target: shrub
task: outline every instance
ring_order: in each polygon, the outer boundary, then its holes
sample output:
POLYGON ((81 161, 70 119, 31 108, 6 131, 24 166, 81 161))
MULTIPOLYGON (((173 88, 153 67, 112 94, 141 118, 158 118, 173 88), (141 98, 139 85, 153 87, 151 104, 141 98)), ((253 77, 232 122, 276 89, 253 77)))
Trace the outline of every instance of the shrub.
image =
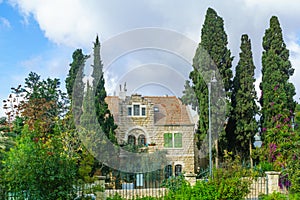
POLYGON ((274 192, 274 193, 267 195, 260 195, 259 198, 261 200, 287 200, 287 199, 286 195, 282 194, 278 192, 274 192))
POLYGON ((183 175, 180 175, 175 177, 171 177, 167 179, 166 179, 163 181, 161 186, 164 187, 166 187, 169 191, 170 192, 174 192, 182 189, 184 185, 185 186, 188 185, 188 184, 183 175))
POLYGON ((208 180, 197 181, 196 185, 192 187, 183 179, 178 178, 176 179, 170 179, 168 182, 167 187, 170 191, 165 199, 168 200, 175 199, 208 200, 225 200, 229 199, 233 200, 240 199, 244 198, 249 192, 249 187, 252 180, 252 172, 248 170, 244 169, 240 163, 239 157, 237 157, 233 160, 230 153, 225 152, 225 160, 224 167, 214 170, 213 177, 208 180), (242 178, 246 176, 251 178, 242 178))
POLYGON ((30 195, 30 199, 71 199, 75 189, 73 187, 76 173, 75 172, 75 162, 64 153, 61 138, 54 134, 51 137, 43 138, 42 139, 34 136, 37 135, 26 127, 25 128, 22 134, 17 140, 17 144, 7 154, 3 162, 3 168, 2 172, 3 182, 6 191, 10 191, 16 194, 16 198, 23 198, 25 193, 30 195))

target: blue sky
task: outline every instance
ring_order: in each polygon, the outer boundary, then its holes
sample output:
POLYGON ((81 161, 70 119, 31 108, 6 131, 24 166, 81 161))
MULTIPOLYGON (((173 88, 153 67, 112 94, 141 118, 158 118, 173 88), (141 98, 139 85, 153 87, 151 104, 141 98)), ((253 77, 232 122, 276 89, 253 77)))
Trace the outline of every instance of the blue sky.
MULTIPOLYGON (((174 0, 154 0, 150 1, 144 0, 133 0, 123 1, 113 0, 109 1, 99 0, 82 1, 78 0, 0 0, 0 96, 1 102, 8 97, 11 88, 23 83, 25 78, 31 70, 41 74, 43 78, 52 77, 59 77, 63 83, 68 71, 72 53, 77 48, 82 48, 85 53, 89 53, 96 35, 99 34, 102 43, 120 34, 133 29, 149 27, 156 27, 175 31, 188 37, 198 44, 206 9, 211 6, 223 17, 232 55, 235 56, 234 65, 238 60, 240 37, 242 33, 247 33, 252 41, 253 52, 256 69, 257 87, 261 78, 261 43, 264 32, 268 25, 271 15, 278 15, 283 30, 285 42, 290 50, 290 59, 295 69, 295 75, 291 79, 297 90, 296 100, 299 101, 300 85, 300 66, 300 11, 297 0, 282 1, 278 0, 229 0, 225 1, 209 0, 190 0, 186 1, 174 0)), ((120 57, 111 69, 107 71, 107 89, 111 95, 119 83, 126 81, 129 88, 139 81, 135 77, 148 77, 151 84, 151 77, 156 77, 158 69, 162 69, 160 75, 171 76, 169 71, 161 68, 154 68, 162 65, 169 66, 174 65, 174 59, 169 56, 156 56, 155 52, 143 51, 120 57), (141 70, 146 67, 150 71, 141 70), (121 76, 124 72, 129 76, 121 76)), ((177 69, 187 64, 179 60, 177 69)), ((174 87, 180 90, 180 86, 175 84, 174 87)), ((183 78, 189 73, 182 73, 183 78)), ((141 86, 134 86, 133 91, 141 86)), ((152 91, 146 84, 147 91, 152 91)), ((1 107, 0 116, 4 113, 1 107)), ((154 78, 152 82, 158 82, 154 78)), ((153 88, 157 87, 154 83, 153 88)))

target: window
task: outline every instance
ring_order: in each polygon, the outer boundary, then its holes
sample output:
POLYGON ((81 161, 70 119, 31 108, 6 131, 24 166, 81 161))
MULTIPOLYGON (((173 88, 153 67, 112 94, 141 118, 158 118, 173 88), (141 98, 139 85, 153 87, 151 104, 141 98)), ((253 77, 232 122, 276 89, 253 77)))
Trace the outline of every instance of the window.
POLYGON ((165 133, 164 136, 164 147, 168 148, 172 148, 173 146, 172 137, 172 133, 165 133))
POLYGON ((177 148, 182 148, 182 134, 180 133, 174 133, 174 147, 177 148))
POLYGON ((172 170, 172 165, 167 165, 165 168, 165 177, 166 179, 170 177, 172 177, 172 173, 173 169, 172 170))
POLYGON ((128 107, 127 109, 129 110, 127 110, 128 116, 132 116, 132 107, 128 107))
POLYGON ((140 105, 133 105, 134 116, 139 116, 140 114, 140 105))
POLYGON ((140 108, 143 110, 141 112, 142 116, 146 116, 146 108, 144 107, 140 108))
POLYGON ((127 116, 132 116, 136 117, 140 116, 141 117, 145 117, 146 115, 146 105, 134 104, 132 105, 128 105, 127 108, 127 116))
POLYGON ((137 144, 136 143, 136 139, 135 136, 131 135, 129 135, 128 138, 128 144, 133 145, 137 144))
POLYGON ((182 148, 182 133, 165 133, 164 136, 164 147, 167 148, 182 148))
POLYGON ((175 176, 177 176, 181 175, 182 171, 182 165, 178 164, 179 165, 175 165, 175 176))
POLYGON ((144 135, 140 135, 138 138, 138 145, 141 146, 145 145, 146 143, 146 139, 144 135))
POLYGON ((159 108, 158 107, 154 107, 154 112, 159 112, 159 108))

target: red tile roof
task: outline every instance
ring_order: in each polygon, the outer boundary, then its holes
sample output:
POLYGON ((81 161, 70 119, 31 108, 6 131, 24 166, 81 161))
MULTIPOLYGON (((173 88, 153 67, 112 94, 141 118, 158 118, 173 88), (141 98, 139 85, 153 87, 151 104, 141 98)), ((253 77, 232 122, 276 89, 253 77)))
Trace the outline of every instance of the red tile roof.
MULTIPOLYGON (((154 117, 155 125, 194 125, 194 124, 190 116, 190 114, 188 110, 187 111, 188 107, 182 104, 182 103, 177 97, 173 96, 144 96, 144 100, 145 99, 152 103, 154 108, 158 108, 158 112, 154 112, 154 117)), ((116 96, 108 96, 107 98, 106 96, 106 101, 111 112, 114 116, 115 122, 118 123, 119 109, 119 98, 116 96)))
POLYGON ((145 99, 147 99, 152 103, 155 105, 153 106, 158 108, 158 112, 154 112, 154 116, 155 124, 158 125, 192 125, 193 123, 190 118, 187 106, 183 105, 182 103, 177 97, 173 96, 145 96, 145 99))

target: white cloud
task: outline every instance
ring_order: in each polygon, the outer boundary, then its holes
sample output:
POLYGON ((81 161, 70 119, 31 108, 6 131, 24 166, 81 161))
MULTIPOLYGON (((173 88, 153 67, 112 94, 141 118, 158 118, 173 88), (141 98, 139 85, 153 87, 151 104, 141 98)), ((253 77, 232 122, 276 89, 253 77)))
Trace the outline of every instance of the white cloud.
POLYGON ((296 43, 297 39, 290 40, 292 41, 287 42, 287 47, 289 48, 290 52, 290 58, 293 68, 295 69, 294 74, 291 78, 291 82, 293 82, 296 89, 296 93, 295 100, 299 102, 300 94, 300 78, 299 80, 300 74, 300 47, 299 43, 296 43))
POLYGON ((9 20, 3 17, 0 17, 0 29, 2 27, 7 28, 11 28, 11 24, 10 24, 9 20))
MULTIPOLYGON (((299 5, 298 0, 280 1, 282 0, 232 0, 228 1, 194 0, 187 1, 171 0, 155 0, 151 1, 145 0, 118 1, 114 0, 109 1, 97 0, 84 1, 76 0, 47 0, 43 1, 33 0, 9 0, 12 4, 19 8, 21 12, 26 18, 32 16, 39 24, 40 28, 44 31, 46 37, 50 40, 56 43, 74 48, 80 46, 89 50, 97 33, 102 41, 112 37, 117 34, 136 28, 151 27, 160 27, 175 30, 188 36, 198 42, 207 7, 213 7, 225 21, 225 28, 229 38, 229 47, 235 57, 234 65, 237 63, 240 43, 240 38, 243 33, 247 33, 252 41, 254 60, 257 68, 256 78, 260 80, 262 41, 265 29, 269 27, 269 20, 272 15, 276 15, 279 17, 284 36, 291 49, 291 60, 295 69, 299 64, 299 59, 300 49, 293 48, 300 43, 294 38, 290 36, 300 34, 300 20, 294 20, 300 18, 299 5)), ((296 69, 295 74, 292 80, 298 90, 300 86, 295 77, 299 73, 300 69, 296 69)), ((59 60, 51 66, 60 66, 59 60)), ((259 85, 257 80, 256 87, 259 85)))
POLYGON ((28 59, 20 62, 19 65, 24 68, 21 70, 25 72, 24 73, 23 75, 17 75, 11 76, 15 79, 18 80, 19 83, 23 83, 24 79, 28 76, 29 72, 35 72, 40 75, 42 79, 51 78, 59 78, 61 83, 61 89, 64 90, 65 86, 65 81, 64 83, 65 78, 68 73, 69 69, 69 65, 72 61, 71 57, 73 50, 72 50, 68 48, 60 47, 58 45, 58 47, 40 54, 39 55, 35 55, 28 59))

